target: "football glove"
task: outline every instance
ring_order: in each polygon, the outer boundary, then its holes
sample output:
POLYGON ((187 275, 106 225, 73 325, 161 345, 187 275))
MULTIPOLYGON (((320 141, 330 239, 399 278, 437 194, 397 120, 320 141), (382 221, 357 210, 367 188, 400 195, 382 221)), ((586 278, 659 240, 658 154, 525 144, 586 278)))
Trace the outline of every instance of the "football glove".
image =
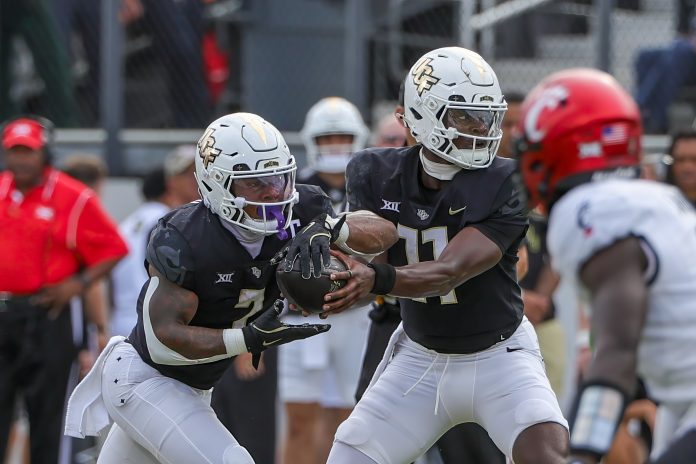
POLYGON ((248 325, 242 328, 245 343, 248 351, 252 353, 252 364, 256 370, 260 362, 261 352, 270 347, 287 343, 296 340, 304 339, 327 331, 331 328, 331 324, 311 324, 291 325, 285 324, 279 320, 283 307, 283 300, 275 300, 275 302, 272 307, 261 314, 258 318, 248 325))
POLYGON ((315 218, 306 226, 298 232, 287 247, 271 260, 278 263, 285 256, 286 262, 284 271, 289 273, 292 269, 295 261, 299 256, 301 273, 303 279, 309 279, 312 275, 316 278, 321 276, 322 269, 330 265, 330 244, 337 240, 346 219, 346 215, 341 216, 337 221, 324 213, 315 218), (332 227, 330 220, 336 221, 332 227))

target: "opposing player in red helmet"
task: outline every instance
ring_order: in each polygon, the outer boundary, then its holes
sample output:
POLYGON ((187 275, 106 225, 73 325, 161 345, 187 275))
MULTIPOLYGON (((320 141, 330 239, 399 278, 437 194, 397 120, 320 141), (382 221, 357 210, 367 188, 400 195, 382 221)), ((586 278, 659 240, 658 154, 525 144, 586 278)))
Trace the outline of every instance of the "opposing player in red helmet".
POLYGON ((589 69, 571 69, 551 75, 532 90, 523 104, 517 149, 524 181, 532 203, 541 203, 549 213, 548 247, 554 268, 565 278, 575 283, 590 300, 594 356, 584 383, 579 390, 571 419, 571 463, 596 463, 607 453, 627 402, 633 397, 637 374, 645 381, 649 395, 660 403, 651 463, 696 462, 696 352, 692 346, 696 328, 696 212, 676 189, 657 183, 637 179, 641 130, 639 110, 633 100, 609 74, 589 69))
POLYGON ((642 134, 640 113, 634 101, 611 75, 592 69, 571 69, 554 74, 543 81, 532 90, 523 103, 519 132, 523 135, 517 144, 517 150, 525 155, 519 159, 526 187, 534 204, 541 202, 546 207, 564 192, 576 185, 605 176, 596 172, 613 173, 623 177, 633 177, 639 167, 640 139, 642 134))

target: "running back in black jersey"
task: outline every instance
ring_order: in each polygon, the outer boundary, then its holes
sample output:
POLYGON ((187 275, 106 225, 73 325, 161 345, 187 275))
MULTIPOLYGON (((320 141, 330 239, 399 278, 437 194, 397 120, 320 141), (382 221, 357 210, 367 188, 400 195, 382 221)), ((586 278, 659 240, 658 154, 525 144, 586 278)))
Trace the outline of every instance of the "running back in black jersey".
MULTIPOLYGON (((169 213, 161 219, 151 235, 147 250, 146 265, 151 264, 170 281, 196 294, 199 300, 196 314, 188 325, 220 329, 242 327, 264 310, 270 307, 280 295, 275 279, 275 269, 268 261, 287 243, 274 235, 265 238, 259 255, 253 258, 231 233, 223 225, 220 218, 214 214, 201 202, 196 202, 181 207, 169 213)), ((195 388, 210 389, 230 364, 230 359, 192 365, 164 365, 155 363, 149 354, 143 322, 143 310, 147 303, 147 283, 141 292, 138 302, 138 322, 128 338, 144 361, 165 375, 181 381, 195 388)), ((316 186, 296 185, 300 200, 294 208, 294 218, 290 227, 291 237, 320 213, 333 214, 329 198, 316 186)))
POLYGON ((475 227, 501 248, 503 258, 489 270, 469 280, 446 295, 419 299, 400 299, 404 329, 410 338, 428 348, 445 353, 468 353, 480 351, 512 335, 522 320, 523 306, 516 274, 517 251, 527 229, 527 219, 514 180, 516 165, 513 160, 498 158, 487 169, 461 170, 441 191, 424 188, 420 179, 419 146, 407 148, 368 149, 354 155, 347 168, 347 191, 349 210, 367 209, 394 223, 398 229, 400 240, 388 252, 388 263, 399 266, 437 259, 450 240, 465 227, 475 227))

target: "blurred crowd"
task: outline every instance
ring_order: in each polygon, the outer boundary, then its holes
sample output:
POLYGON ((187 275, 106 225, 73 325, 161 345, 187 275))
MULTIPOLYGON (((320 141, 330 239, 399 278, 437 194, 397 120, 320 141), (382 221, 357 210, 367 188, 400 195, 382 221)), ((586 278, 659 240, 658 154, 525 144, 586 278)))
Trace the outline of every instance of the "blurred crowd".
MULTIPOLYGON (((42 112, 59 127, 99 127, 102 59, 104 55, 102 2, 87 0, 35 0, 23 2, 3 0, 0 4, 0 119, 20 113, 42 112)), ((129 124, 142 127, 169 127, 192 128, 206 124, 226 82, 229 71, 228 56, 221 51, 214 33, 207 25, 204 15, 209 0, 123 0, 114 23, 124 44, 122 69, 126 85, 126 99, 148 99, 145 105, 127 105, 126 119, 129 124)))

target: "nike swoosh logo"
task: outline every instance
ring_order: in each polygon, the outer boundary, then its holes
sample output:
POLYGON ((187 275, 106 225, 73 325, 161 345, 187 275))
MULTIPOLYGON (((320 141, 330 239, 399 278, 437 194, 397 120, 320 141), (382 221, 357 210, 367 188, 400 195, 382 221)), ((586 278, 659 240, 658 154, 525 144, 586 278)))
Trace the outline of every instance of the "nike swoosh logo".
POLYGON ((513 352, 518 351, 524 349, 521 347, 513 348, 507 347, 507 352, 513 352))
POLYGON ((269 342, 263 341, 262 346, 264 346, 264 347, 272 345, 281 341, 283 339, 277 339, 269 342))
POLYGON ((449 215, 454 215, 463 211, 468 207, 466 206, 462 207, 464 208, 458 208, 460 209, 453 210, 451 206, 449 209, 449 215))

